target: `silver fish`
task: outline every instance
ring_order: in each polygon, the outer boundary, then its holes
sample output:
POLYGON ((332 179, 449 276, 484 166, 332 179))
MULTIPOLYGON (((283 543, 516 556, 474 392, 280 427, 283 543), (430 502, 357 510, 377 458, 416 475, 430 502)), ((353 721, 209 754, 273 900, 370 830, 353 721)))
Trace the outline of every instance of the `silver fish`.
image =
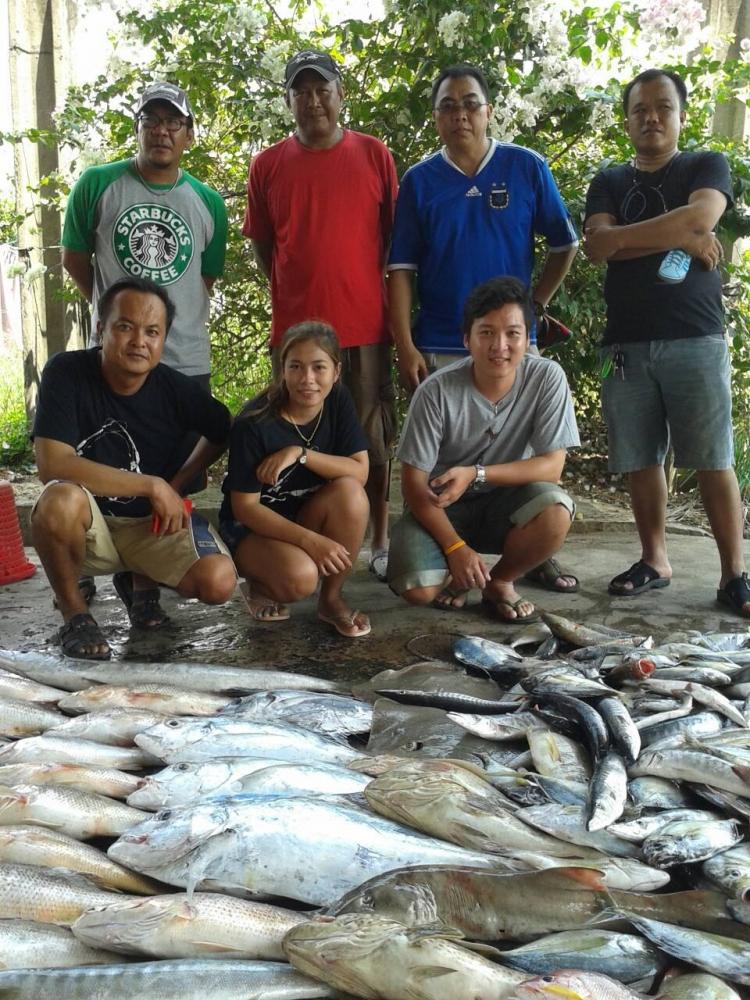
POLYGON ((326 734, 343 736, 370 732, 372 718, 372 707, 368 704, 343 695, 282 690, 259 693, 232 701, 221 710, 221 714, 248 721, 289 723, 326 734))
POLYGON ((0 669, 0 697, 29 702, 42 705, 55 705, 65 692, 58 688, 38 683, 8 670, 0 669))
POLYGON ((619 819, 624 810, 627 798, 627 773, 624 759, 616 751, 609 751, 597 762, 591 783, 588 819, 586 824, 589 831, 603 830, 619 819))
MULTIPOLYGON (((131 661, 114 661, 103 663, 0 649, 0 667, 42 683, 70 691, 83 690, 95 684, 120 685, 125 674, 130 684, 160 684, 164 682, 165 664, 131 661)), ((254 667, 240 667, 217 664, 170 662, 168 669, 171 684, 189 690, 221 693, 246 694, 264 690, 285 689, 324 691, 340 691, 341 685, 328 679, 290 672, 254 667)))
POLYGON ((655 1000, 741 1000, 740 995, 725 982, 716 976, 704 973, 681 972, 671 977, 666 977, 662 982, 655 1000))
POLYGON ((518 810, 515 815, 525 822, 553 836, 582 847, 590 848, 619 857, 636 857, 638 852, 634 845, 603 830, 593 831, 588 830, 586 824, 586 809, 575 805, 563 806, 553 805, 536 806, 518 810))
POLYGON ((79 874, 58 869, 53 871, 32 865, 12 863, 0 864, 0 918, 22 919, 68 926, 85 910, 124 898, 118 894, 100 889, 89 879, 79 874))
POLYGON ((547 724, 530 712, 505 713, 501 715, 483 715, 455 712, 448 712, 448 719, 475 735, 485 739, 497 741, 510 741, 525 737, 528 728, 537 728, 548 729, 547 724))
POLYGON ((255 997, 265 1000, 310 1000, 333 997, 334 993, 329 987, 304 975, 285 963, 256 961, 217 961, 202 959, 188 959, 119 964, 109 966, 17 972, 0 972, 0 995, 17 1000, 37 1000, 41 997, 53 997, 57 1000, 182 1000, 236 1000, 255 997))
POLYGON ((617 836, 635 843, 640 843, 648 837, 656 833, 669 824, 678 820, 707 821, 719 820, 721 817, 715 813, 704 810, 692 809, 666 809, 656 813, 643 816, 624 822, 612 824, 609 828, 610 832, 617 836))
POLYGON ((179 893, 132 900, 114 901, 107 906, 85 911, 71 927, 75 936, 88 945, 124 953, 160 958, 268 959, 281 961, 285 958, 280 944, 284 936, 291 928, 308 919, 307 915, 279 907, 215 893, 179 893))
POLYGON ((139 786, 140 779, 132 774, 112 768, 95 768, 69 763, 22 763, 0 765, 0 784, 7 785, 29 784, 34 785, 64 785, 113 798, 124 799, 139 786))
POLYGON ((750 845, 742 844, 716 854, 703 862, 702 868, 703 874, 729 895, 736 897, 746 902, 750 902, 750 845))
POLYGON ((620 698, 604 697, 597 704, 597 710, 603 719, 608 730, 613 747, 619 752, 627 764, 632 764, 637 758, 641 748, 641 736, 628 710, 620 698))
POLYGON ((22 970, 102 965, 121 961, 121 957, 112 952, 90 947, 79 941, 69 929, 51 924, 28 920, 0 919, 0 970, 22 970))
POLYGON ((457 998, 491 998, 501 1000, 512 996, 514 988, 526 978, 523 974, 497 964, 455 943, 456 933, 449 930, 411 929, 384 917, 361 913, 350 913, 335 917, 319 917, 294 927, 284 939, 284 949, 291 963, 304 972, 358 996, 388 1000, 453 1000, 457 998))
POLYGON ((138 748, 114 747, 85 740, 46 736, 27 737, 0 749, 0 765, 24 763, 67 763, 100 768, 113 768, 125 771, 139 770, 154 763, 154 758, 138 748))
POLYGON ((131 680, 130 687, 110 684, 93 686, 85 690, 68 694, 60 700, 59 707, 70 712, 95 712, 103 709, 122 708, 143 709, 163 715, 213 716, 233 700, 228 696, 188 690, 164 683, 138 684, 131 680))
POLYGON ((734 767, 712 754, 680 749, 668 749, 663 751, 645 750, 630 770, 630 776, 656 775, 677 780, 705 784, 750 798, 750 783, 742 778, 734 767))
POLYGON ((65 721, 65 716, 54 710, 31 702, 2 697, 0 701, 0 736, 16 737, 40 734, 65 721))
POLYGON ((692 863, 705 860, 739 843, 743 836, 740 825, 736 819, 707 821, 679 820, 671 822, 646 838, 641 845, 642 854, 647 863, 655 867, 669 868, 677 864, 692 863))
POLYGON ((50 736, 65 738, 81 739, 114 746, 134 747, 134 738, 136 734, 159 723, 164 717, 155 712, 138 709, 115 708, 102 711, 96 711, 71 718, 48 730, 50 736))
POLYGON ((353 750, 348 744, 291 724, 268 724, 236 720, 227 715, 209 720, 184 718, 170 718, 135 737, 137 745, 156 757, 168 763, 183 761, 211 760, 218 756, 230 756, 265 757, 302 762, 314 761, 344 765, 365 754, 353 750))
POLYGON ((53 786, 18 785, 14 786, 0 786, 0 825, 11 825, 29 823, 48 827, 82 840, 98 836, 117 836, 145 818, 146 814, 119 801, 68 787, 53 786))
POLYGON ((638 930, 669 954, 682 959, 711 973, 746 985, 750 983, 750 943, 739 940, 645 918, 624 914, 638 930))
POLYGON ((282 896, 316 905, 327 904, 371 876, 386 870, 418 863, 460 863, 485 868, 513 868, 508 861, 427 837, 359 808, 341 796, 271 797, 241 795, 217 800, 207 800, 192 807, 165 810, 128 831, 109 847, 108 854, 113 860, 175 886, 236 890, 240 888, 254 894, 282 896))
POLYGON ((544 936, 534 942, 502 952, 502 963, 532 974, 550 973, 563 968, 571 968, 602 973, 628 984, 657 973, 662 965, 658 949, 641 936, 604 930, 581 928, 544 936))

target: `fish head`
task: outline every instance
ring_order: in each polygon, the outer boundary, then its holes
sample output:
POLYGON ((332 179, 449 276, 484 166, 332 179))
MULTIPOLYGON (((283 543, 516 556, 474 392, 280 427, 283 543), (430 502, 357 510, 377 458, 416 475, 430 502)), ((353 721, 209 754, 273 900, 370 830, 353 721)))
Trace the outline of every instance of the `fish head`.
POLYGON ((224 831, 230 822, 227 811, 219 802, 208 802, 181 808, 166 808, 144 821, 132 827, 110 846, 107 853, 112 859, 136 870, 150 869, 169 864, 189 854, 198 847, 224 831))
POLYGON ((382 995, 372 987, 375 970, 374 963, 360 972, 356 965, 366 962, 376 951, 405 929, 396 922, 376 915, 349 912, 338 917, 320 916, 293 927, 285 936, 282 947, 290 963, 299 970, 315 978, 321 979, 338 989, 374 1000, 382 995))
POLYGON ((534 977, 514 987, 514 1000, 630 1000, 636 1000, 637 995, 627 990, 618 983, 602 975, 575 970, 559 970, 554 973, 534 977))
POLYGON ((119 900, 111 904, 86 910, 74 923, 76 937, 93 947, 130 952, 138 950, 140 942, 147 943, 149 938, 169 919, 189 919, 191 910, 190 905, 183 894, 119 900))
POLYGON ((178 806, 187 805, 198 800, 218 788, 224 788, 231 775, 231 769, 225 762, 181 762, 171 765, 152 775, 142 778, 138 787, 128 798, 128 804, 138 808, 159 809, 169 806, 178 806))
POLYGON ((169 753, 191 744, 209 734, 214 730, 212 724, 202 719, 196 719, 189 717, 170 717, 136 735, 134 740, 138 746, 160 759, 164 760, 169 753))

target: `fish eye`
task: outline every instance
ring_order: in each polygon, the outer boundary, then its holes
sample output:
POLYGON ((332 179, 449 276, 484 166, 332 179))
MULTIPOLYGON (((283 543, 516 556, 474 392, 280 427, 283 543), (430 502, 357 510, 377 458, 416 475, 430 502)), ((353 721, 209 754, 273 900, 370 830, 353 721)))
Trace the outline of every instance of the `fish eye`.
POLYGON ((176 766, 176 770, 183 772, 188 771, 189 769, 189 764, 187 763, 181 763, 177 765, 176 766))
POLYGON ((171 818, 172 814, 172 810, 164 810, 156 815, 156 820, 160 822, 167 821, 171 818))
POLYGON ((554 977, 552 976, 543 976, 542 979, 543 982, 552 983, 554 982, 554 977))
POLYGON ((727 870, 728 876, 732 878, 739 878, 742 872, 737 868, 732 868, 727 870))
POLYGON ((178 719, 168 719, 165 724, 171 728, 175 728, 179 727, 180 723, 178 719))

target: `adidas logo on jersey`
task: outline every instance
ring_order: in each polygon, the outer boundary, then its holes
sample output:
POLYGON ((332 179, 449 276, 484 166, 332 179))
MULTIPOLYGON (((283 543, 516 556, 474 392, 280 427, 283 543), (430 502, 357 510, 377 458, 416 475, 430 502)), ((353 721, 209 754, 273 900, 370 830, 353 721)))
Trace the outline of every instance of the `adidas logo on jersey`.
POLYGON ((481 193, 479 189, 474 184, 466 193, 466 197, 481 197, 481 193))

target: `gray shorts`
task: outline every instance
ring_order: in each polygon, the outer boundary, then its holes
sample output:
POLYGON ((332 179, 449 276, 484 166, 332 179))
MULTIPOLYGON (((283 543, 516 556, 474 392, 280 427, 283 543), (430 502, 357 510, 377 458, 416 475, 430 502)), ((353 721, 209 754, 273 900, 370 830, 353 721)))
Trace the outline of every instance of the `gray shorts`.
MULTIPOLYGON (((468 491, 457 501, 444 509, 458 536, 479 553, 502 553, 505 537, 514 525, 524 526, 549 506, 561 503, 574 516, 575 504, 568 494, 555 483, 539 482, 515 487, 501 487, 479 492, 468 491)), ((443 584, 447 571, 447 559, 436 542, 408 510, 392 529, 387 574, 388 585, 399 596, 412 589, 443 584)))
MULTIPOLYGON (((677 467, 704 471, 731 468, 734 460, 729 349, 724 337, 708 336, 622 344, 618 346, 624 358, 624 378, 613 370, 602 382, 602 406, 608 429, 610 471, 631 472, 664 463, 671 441, 677 467)), ((612 346, 603 348, 603 359, 612 356, 612 346)))

